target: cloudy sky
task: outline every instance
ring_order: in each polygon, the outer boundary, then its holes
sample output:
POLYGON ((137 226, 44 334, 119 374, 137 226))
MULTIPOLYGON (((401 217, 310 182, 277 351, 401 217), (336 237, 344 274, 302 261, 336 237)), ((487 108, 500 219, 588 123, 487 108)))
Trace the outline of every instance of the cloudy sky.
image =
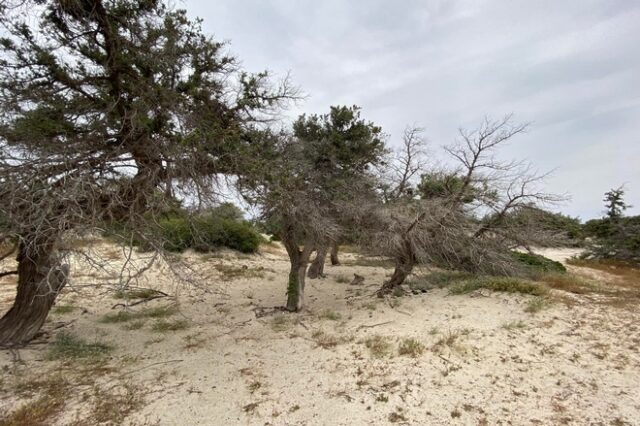
POLYGON ((229 40, 231 50, 249 71, 269 70, 280 76, 290 72, 296 83, 309 97, 290 112, 291 117, 301 112, 326 112, 331 104, 361 105, 364 117, 382 126, 392 145, 398 144, 404 127, 412 123, 424 127, 434 150, 455 140, 458 127, 473 128, 486 115, 497 117, 513 112, 517 121, 532 122, 530 132, 515 139, 503 155, 532 161, 541 171, 556 170, 547 181, 549 191, 571 194, 572 200, 557 209, 584 219, 601 216, 603 192, 626 183, 628 202, 636 206, 631 212, 640 213, 640 0, 401 0, 325 0, 321 1, 269 0, 187 0, 182 4, 192 16, 203 17, 205 30, 219 40, 229 40))

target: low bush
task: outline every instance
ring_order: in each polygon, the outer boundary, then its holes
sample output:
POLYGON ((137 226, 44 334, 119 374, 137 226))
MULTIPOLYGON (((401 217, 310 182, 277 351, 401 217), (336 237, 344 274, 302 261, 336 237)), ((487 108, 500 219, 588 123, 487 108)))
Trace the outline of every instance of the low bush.
POLYGON ((555 261, 538 254, 517 252, 512 252, 515 259, 524 264, 539 272, 552 272, 563 273, 567 271, 565 267, 562 263, 555 261))
POLYGON ((479 289, 487 289, 493 291, 534 295, 539 296, 544 295, 548 292, 548 288, 542 284, 511 277, 475 277, 452 285, 449 290, 451 294, 457 295, 469 293, 479 289))

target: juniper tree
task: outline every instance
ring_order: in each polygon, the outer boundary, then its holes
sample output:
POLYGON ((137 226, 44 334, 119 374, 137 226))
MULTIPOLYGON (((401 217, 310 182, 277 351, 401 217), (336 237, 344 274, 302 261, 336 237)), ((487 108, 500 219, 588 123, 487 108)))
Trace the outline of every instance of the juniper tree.
POLYGON ((425 171, 416 197, 392 198, 377 210, 377 232, 373 234, 370 244, 381 254, 391 256, 396 264, 391 278, 384 283, 378 294, 388 294, 405 281, 416 265, 423 264, 445 268, 507 275, 515 275, 522 272, 511 254, 511 248, 545 239, 548 235, 538 230, 519 227, 506 220, 511 212, 559 200, 556 196, 539 191, 537 185, 543 177, 532 171, 530 166, 516 162, 501 162, 495 159, 495 150, 526 129, 526 125, 513 125, 509 116, 496 121, 486 119, 475 131, 460 130, 460 142, 445 149, 457 166, 451 170, 439 171, 425 171))
POLYGON ((261 166, 253 167, 257 172, 253 177, 245 176, 242 180, 245 195, 251 202, 260 206, 264 219, 281 240, 287 251, 291 265, 288 279, 286 308, 292 312, 302 308, 304 300, 305 278, 313 250, 324 250, 349 227, 356 226, 362 213, 359 206, 372 195, 374 186, 370 170, 371 166, 379 161, 384 148, 380 128, 362 119, 358 107, 332 107, 330 113, 325 115, 301 116, 294 124, 292 133, 264 133, 265 149, 259 156, 261 166))
MULTIPOLYGON (((323 115, 301 116, 293 125, 294 136, 308 146, 313 147, 311 156, 315 158, 315 172, 324 175, 328 185, 335 179, 343 179, 349 173, 353 174, 356 178, 373 166, 378 165, 385 151, 380 128, 361 119, 359 107, 343 107, 332 107, 329 114, 323 115)), ((338 263, 338 246, 340 235, 336 235, 323 241, 319 240, 315 248, 316 257, 309 267, 308 274, 309 278, 316 278, 324 275, 324 266, 327 253, 331 251, 331 261, 334 265, 338 263)), ((345 222, 346 217, 342 217, 342 224, 348 226, 345 222)))
POLYGON ((225 53, 225 45, 203 34, 199 21, 190 21, 184 10, 172 10, 161 0, 33 0, 1 5, 0 14, 3 36, 0 42, 0 195, 3 200, 0 211, 6 223, 4 236, 17 242, 18 280, 17 295, 13 306, 0 321, 0 346, 28 342, 42 325, 55 298, 66 282, 67 268, 63 267, 59 246, 60 237, 71 231, 77 234, 92 232, 112 220, 137 233, 176 193, 200 203, 215 198, 216 178, 220 173, 235 173, 242 168, 243 154, 251 144, 252 128, 269 119, 294 93, 287 84, 272 86, 266 73, 249 74, 242 71, 235 58, 225 53))

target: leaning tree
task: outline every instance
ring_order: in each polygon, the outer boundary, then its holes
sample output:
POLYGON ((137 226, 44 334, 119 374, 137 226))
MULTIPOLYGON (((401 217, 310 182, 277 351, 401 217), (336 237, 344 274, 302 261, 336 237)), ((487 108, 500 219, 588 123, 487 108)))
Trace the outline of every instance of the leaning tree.
MULTIPOLYGON (((349 178, 353 179, 354 185, 360 177, 374 166, 379 164, 385 152, 384 144, 380 128, 360 118, 360 110, 357 106, 349 107, 332 107, 329 114, 319 115, 302 116, 293 124, 293 135, 308 149, 307 157, 313 161, 314 174, 320 175, 325 182, 323 185, 330 191, 332 186, 349 178)), ((326 255, 330 251, 331 260, 333 264, 339 263, 338 256, 338 246, 340 238, 345 235, 333 235, 329 238, 318 240, 315 248, 316 257, 309 267, 308 274, 309 278, 315 278, 323 276, 326 255)), ((348 221, 348 215, 341 215, 335 210, 330 216, 339 218, 343 228, 350 228, 348 221)))
POLYGON ((190 21, 184 10, 172 10, 161 0, 16 0, 15 5, 4 3, 0 6, 0 20, 3 30, 0 42, 0 190, 3 239, 16 243, 9 251, 17 251, 17 295, 13 306, 0 320, 0 345, 14 345, 29 341, 38 332, 68 275, 60 249, 60 239, 70 232, 82 235, 115 221, 136 234, 177 196, 202 203, 214 198, 217 175, 238 173, 256 127, 269 118, 295 93, 286 83, 270 85, 267 73, 247 74, 241 70, 236 60, 225 53, 225 45, 214 41, 201 31, 200 21, 190 21))
MULTIPOLYGON (((525 227, 516 222, 507 220, 513 212, 558 201, 562 198, 538 190, 538 184, 544 176, 536 174, 529 165, 519 162, 503 162, 496 159, 496 150, 515 136, 525 131, 527 126, 511 124, 511 115, 497 121, 486 119, 475 131, 460 130, 460 142, 445 149, 454 161, 455 166, 448 170, 424 170, 420 181, 409 196, 389 198, 376 212, 377 229, 369 243, 378 252, 392 257, 395 262, 394 272, 377 293, 381 296, 390 293, 404 282, 416 265, 423 264, 439 267, 487 274, 514 275, 525 273, 512 254, 511 249, 551 238, 550 234, 530 226, 525 227)), ((406 141, 402 164, 411 164, 407 154, 421 149, 420 145, 410 146, 406 141)))
POLYGON ((322 115, 301 116, 294 124, 292 133, 264 133, 264 152, 255 156, 257 163, 251 168, 257 172, 252 176, 246 174, 242 178, 244 193, 248 200, 260 207, 264 219, 276 233, 287 250, 291 265, 287 289, 287 310, 296 311, 302 308, 304 299, 305 279, 311 256, 314 251, 322 253, 348 229, 357 226, 363 211, 359 207, 374 194, 374 183, 370 168, 381 160, 384 147, 380 128, 361 118, 359 107, 349 107, 331 107, 330 114, 322 115))

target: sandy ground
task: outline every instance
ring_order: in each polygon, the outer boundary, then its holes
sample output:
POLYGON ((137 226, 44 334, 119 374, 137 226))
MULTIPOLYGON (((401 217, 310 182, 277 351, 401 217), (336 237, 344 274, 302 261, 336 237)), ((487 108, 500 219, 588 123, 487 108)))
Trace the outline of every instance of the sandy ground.
MULTIPOLYGON (((618 308, 595 304, 572 294, 574 303, 555 302, 535 315, 524 311, 532 297, 482 291, 452 297, 445 288, 394 300, 376 299, 372 294, 390 272, 389 267, 354 265, 355 255, 343 254, 343 266, 326 266, 327 278, 308 281, 305 312, 298 314, 273 313, 272 308, 283 304, 288 263, 283 252, 274 246, 255 256, 240 256, 230 253, 212 256, 190 254, 185 257, 206 275, 191 286, 173 283, 167 268, 155 268, 133 285, 160 289, 174 296, 180 311, 169 319, 188 324, 186 329, 162 332, 153 330, 155 319, 149 319, 137 329, 125 330, 127 323, 101 323, 99 318, 122 309, 107 287, 123 263, 116 248, 102 245, 98 249, 110 263, 109 270, 100 272, 76 261, 72 284, 57 304, 78 307, 73 312, 51 315, 43 342, 17 351, 0 351, 0 366, 3 370, 0 413, 13 411, 26 400, 11 393, 11 384, 35 375, 52 374, 63 365, 60 361, 47 361, 45 354, 55 334, 63 330, 89 340, 111 343, 115 348, 107 363, 114 368, 100 379, 100 387, 124 380, 138 387, 145 402, 120 422, 127 424, 191 425, 369 425, 374 424, 459 425, 611 425, 640 424, 640 334, 637 306, 618 308), (423 344, 426 350, 416 358, 398 353, 400 343, 409 337, 423 344), (388 353, 379 358, 365 344, 374 335, 389 344, 388 353), (347 281, 356 273, 365 277, 364 286, 350 286, 347 281), (103 288, 84 287, 102 282, 103 288), (230 281, 222 281, 231 274, 238 275, 230 281)), ((68 424, 80 415, 91 419, 90 409, 80 390, 69 395, 67 407, 57 416, 57 424, 68 424)), ((6 277, 0 281, 0 311, 7 309, 13 296, 14 278, 6 277)), ((129 308, 133 312, 174 302, 165 297, 129 308)), ((562 260, 576 253, 570 249, 544 251, 547 256, 562 260)))

